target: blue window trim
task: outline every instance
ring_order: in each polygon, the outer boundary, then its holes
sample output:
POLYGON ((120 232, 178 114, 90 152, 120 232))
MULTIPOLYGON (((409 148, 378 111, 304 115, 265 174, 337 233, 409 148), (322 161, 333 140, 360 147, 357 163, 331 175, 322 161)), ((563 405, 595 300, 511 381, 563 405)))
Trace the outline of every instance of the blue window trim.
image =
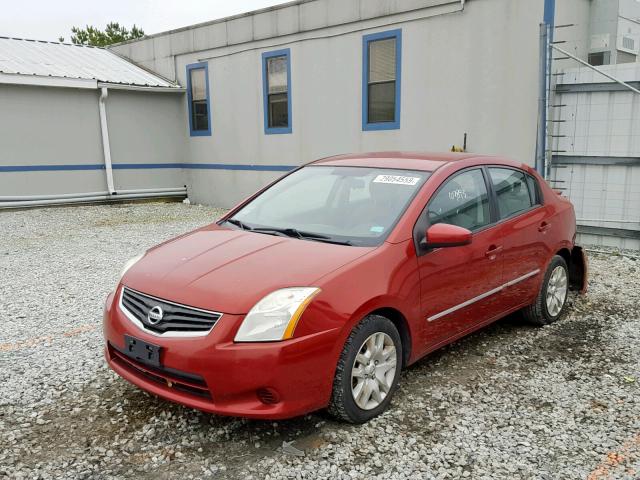
POLYGON ((262 53, 263 90, 264 129, 265 134, 288 134, 292 133, 292 113, 291 90, 291 61, 290 48, 266 52, 262 53), (273 128, 269 127, 268 108, 268 86, 267 63, 267 59, 275 57, 280 57, 285 55, 287 63, 287 93, 288 115, 288 127, 279 127, 273 128))
POLYGON ((371 34, 363 36, 363 62, 362 85, 362 127, 363 131, 368 131, 391 130, 400 128, 401 102, 401 91, 402 41, 402 29, 396 29, 388 31, 371 34), (377 40, 388 39, 391 38, 396 38, 396 64, 395 113, 393 122, 387 122, 369 123, 368 118, 368 112, 369 56, 369 43, 377 40))
POLYGON ((211 136, 212 129, 211 128, 211 116, 210 93, 209 87, 208 62, 200 62, 198 63, 190 64, 186 66, 187 87, 188 105, 189 122, 190 136, 211 136), (191 78, 191 70, 204 69, 205 73, 206 91, 207 110, 208 128, 205 130, 194 130, 193 125, 192 99, 191 78))

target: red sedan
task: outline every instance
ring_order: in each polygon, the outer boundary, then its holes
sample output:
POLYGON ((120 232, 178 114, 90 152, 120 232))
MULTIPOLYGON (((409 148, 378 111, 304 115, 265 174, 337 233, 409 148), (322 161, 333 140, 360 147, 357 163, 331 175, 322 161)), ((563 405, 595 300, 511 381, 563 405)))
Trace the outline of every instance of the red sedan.
POLYGON ((529 166, 506 159, 472 154, 379 153, 325 158, 293 171, 238 205, 219 221, 154 247, 127 264, 117 289, 107 299, 104 315, 105 354, 110 367, 132 384, 166 399, 211 413, 266 419, 288 418, 324 408, 340 419, 358 424, 386 410, 399 381, 401 369, 434 350, 520 309, 536 325, 547 325, 562 316, 569 288, 586 291, 587 264, 582 249, 575 244, 575 215, 571 203, 557 193, 529 166))

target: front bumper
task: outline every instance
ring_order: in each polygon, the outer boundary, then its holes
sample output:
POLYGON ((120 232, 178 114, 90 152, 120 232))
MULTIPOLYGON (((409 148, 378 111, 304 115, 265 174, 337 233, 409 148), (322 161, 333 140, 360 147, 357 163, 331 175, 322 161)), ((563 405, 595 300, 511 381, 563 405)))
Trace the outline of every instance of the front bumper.
POLYGON ((208 335, 200 337, 167 337, 155 336, 136 326, 121 312, 112 293, 105 304, 103 328, 105 340, 105 358, 114 371, 134 385, 168 400, 211 413, 252 418, 279 419, 294 417, 325 407, 329 402, 336 363, 337 329, 281 342, 249 343, 234 343, 233 339, 241 321, 241 316, 225 314, 208 335), (124 338, 125 334, 162 347, 161 358, 162 368, 158 369, 129 358, 124 354, 124 338), (276 395, 277 403, 264 403, 257 393, 265 389, 276 395))

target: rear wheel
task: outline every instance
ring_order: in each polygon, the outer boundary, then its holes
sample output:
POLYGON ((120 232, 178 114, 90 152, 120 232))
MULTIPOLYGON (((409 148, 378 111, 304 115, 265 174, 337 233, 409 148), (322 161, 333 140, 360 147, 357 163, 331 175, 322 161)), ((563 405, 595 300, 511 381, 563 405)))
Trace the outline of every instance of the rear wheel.
POLYGON ((523 309, 524 316, 529 322, 540 326, 552 323, 560 317, 565 307, 569 288, 569 281, 568 268, 566 262, 562 256, 555 255, 552 259, 547 269, 539 292, 534 303, 523 309))
POLYGON ((363 423, 383 412, 389 404, 398 383, 402 361, 402 346, 399 334, 394 324, 386 318, 378 315, 368 315, 354 328, 346 342, 336 369, 329 411, 334 417, 353 423, 363 423))

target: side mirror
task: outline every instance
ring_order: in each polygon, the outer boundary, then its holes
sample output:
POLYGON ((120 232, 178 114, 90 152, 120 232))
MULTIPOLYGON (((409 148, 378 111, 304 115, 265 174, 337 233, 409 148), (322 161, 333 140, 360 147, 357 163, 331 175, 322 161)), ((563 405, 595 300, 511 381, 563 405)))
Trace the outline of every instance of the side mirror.
POLYGON ((441 223, 430 226, 427 230, 425 237, 426 248, 439 248, 461 246, 470 244, 472 240, 472 233, 467 229, 454 225, 441 223))

